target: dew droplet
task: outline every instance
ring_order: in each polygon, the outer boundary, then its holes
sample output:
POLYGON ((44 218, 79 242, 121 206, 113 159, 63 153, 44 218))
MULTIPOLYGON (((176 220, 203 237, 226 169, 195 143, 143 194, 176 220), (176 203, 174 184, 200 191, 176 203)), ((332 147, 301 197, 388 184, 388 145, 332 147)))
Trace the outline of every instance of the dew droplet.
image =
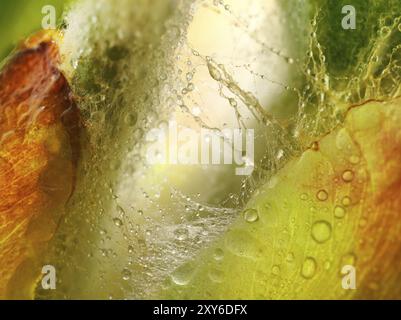
POLYGON ((272 268, 272 274, 278 276, 280 273, 280 267, 278 265, 274 265, 272 268))
POLYGON ((343 181, 346 182, 351 182, 353 180, 354 176, 354 172, 350 170, 347 170, 343 172, 342 177, 343 181))
POLYGON ((344 217, 345 215, 345 209, 341 206, 336 206, 334 209, 334 215, 335 217, 340 219, 344 217))
POLYGON ((319 151, 319 143, 316 141, 312 143, 311 146, 311 150, 315 151, 319 151))
POLYGON ((122 220, 118 218, 114 218, 113 220, 114 224, 118 227, 121 227, 123 224, 122 220))
POLYGON ((291 252, 287 254, 286 259, 287 262, 293 262, 294 260, 294 254, 291 252))
POLYGON ((322 189, 323 190, 318 191, 317 195, 317 199, 321 201, 326 201, 328 199, 328 195, 327 191, 326 191, 322 189))
POLYGON ((126 124, 130 126, 132 126, 136 125, 138 118, 137 114, 135 113, 130 113, 126 116, 125 120, 126 124))
POLYGON ((314 258, 310 257, 307 257, 304 262, 302 266, 301 273, 302 276, 307 279, 311 279, 315 274, 316 272, 317 264, 314 258))
POLYGON ((193 77, 193 73, 192 72, 188 72, 186 75, 186 78, 188 82, 192 81, 193 77))
POLYGON ((210 63, 208 63, 208 67, 209 73, 212 78, 217 81, 220 81, 221 79, 221 74, 219 70, 214 66, 210 63))
POLYGON ((294 59, 292 58, 288 58, 286 59, 289 64, 293 64, 294 63, 294 59))
POLYGON ((125 215, 125 211, 121 206, 117 205, 116 210, 117 208, 117 212, 120 216, 124 216, 125 215))
POLYGON ((389 27, 385 26, 386 27, 382 27, 380 31, 380 35, 384 38, 386 38, 391 33, 391 29, 389 27))
POLYGON ((216 248, 218 249, 215 249, 213 256, 216 261, 220 261, 223 260, 224 256, 224 251, 220 248, 216 248))
POLYGON ((312 236, 315 241, 319 243, 323 243, 327 241, 331 236, 332 228, 330 224, 326 221, 321 220, 314 223, 312 227, 312 236))
POLYGON ((221 270, 213 269, 211 271, 210 269, 209 275, 208 273, 210 279, 214 282, 219 283, 223 282, 223 272, 221 270))
POLYGON ((202 112, 200 108, 196 106, 197 107, 192 108, 192 114, 196 117, 200 116, 201 112, 202 112))
POLYGON ((259 218, 258 211, 256 209, 252 209, 252 208, 244 211, 244 217, 245 221, 250 222, 248 223, 256 222, 259 218))
POLYGON ((233 98, 229 98, 229 102, 232 107, 236 107, 237 105, 237 101, 233 98))
POLYGON ((178 285, 183 286, 187 285, 191 280, 194 272, 194 267, 191 263, 187 263, 179 267, 172 273, 171 278, 174 283, 178 285))
POLYGON ((343 205, 347 207, 348 206, 351 204, 351 198, 347 196, 345 196, 344 198, 343 196, 342 203, 343 205))
POLYGON ((122 275, 123 281, 124 279, 126 281, 130 279, 132 274, 130 270, 126 268, 125 267, 122 271, 122 275))
POLYGON ((190 92, 194 90, 195 89, 195 85, 193 83, 189 83, 187 86, 187 88, 186 88, 188 92, 190 92))
POLYGON ((354 155, 352 156, 351 156, 349 160, 350 162, 350 163, 355 165, 360 163, 360 157, 355 155, 354 155))
POLYGON ((277 159, 280 160, 284 155, 284 150, 280 149, 277 153, 277 159))
POLYGON ((182 241, 186 240, 188 237, 189 233, 187 229, 185 228, 180 228, 182 229, 178 229, 174 231, 174 234, 177 240, 182 241))
POLYGON ((353 253, 351 252, 344 255, 341 260, 342 265, 348 265, 355 266, 356 260, 356 255, 353 253))
POLYGON ((379 290, 380 286, 381 285, 377 282, 374 281, 368 284, 368 288, 373 291, 375 291, 379 290))

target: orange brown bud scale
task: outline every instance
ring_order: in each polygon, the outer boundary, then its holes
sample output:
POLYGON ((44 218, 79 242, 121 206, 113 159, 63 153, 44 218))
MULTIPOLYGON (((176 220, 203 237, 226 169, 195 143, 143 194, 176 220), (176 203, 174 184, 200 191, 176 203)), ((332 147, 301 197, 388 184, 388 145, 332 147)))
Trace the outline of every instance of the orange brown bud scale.
POLYGON ((53 40, 54 34, 41 33, 29 39, 25 43, 5 65, 0 75, 0 298, 17 297, 27 298, 32 296, 35 280, 40 274, 38 255, 45 247, 46 242, 52 237, 63 211, 63 207, 71 195, 73 188, 79 152, 79 113, 66 79, 58 68, 59 62, 58 46, 53 40))

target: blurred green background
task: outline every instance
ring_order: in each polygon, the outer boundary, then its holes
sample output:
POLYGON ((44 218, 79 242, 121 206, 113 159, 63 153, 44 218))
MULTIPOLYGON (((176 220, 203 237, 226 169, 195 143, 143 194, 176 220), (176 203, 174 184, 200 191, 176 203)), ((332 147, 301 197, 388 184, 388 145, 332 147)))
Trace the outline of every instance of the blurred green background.
POLYGON ((33 32, 41 29, 41 22, 44 16, 42 13, 43 6, 48 5, 53 5, 56 9, 58 20, 63 12, 63 7, 70 0, 0 0, 0 61, 4 59, 13 49, 19 42, 33 32))

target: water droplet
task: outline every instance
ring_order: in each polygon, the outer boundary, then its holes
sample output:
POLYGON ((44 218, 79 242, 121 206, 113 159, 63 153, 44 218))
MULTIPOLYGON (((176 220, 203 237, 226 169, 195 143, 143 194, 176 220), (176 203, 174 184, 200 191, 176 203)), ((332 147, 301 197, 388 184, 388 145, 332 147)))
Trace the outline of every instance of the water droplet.
POLYGON ((355 266, 356 259, 356 255, 355 254, 351 252, 351 253, 346 254, 341 258, 342 265, 348 265, 355 266))
POLYGON ((289 262, 293 262, 294 260, 294 254, 291 252, 287 254, 286 261, 289 262))
POLYGON ((135 113, 130 113, 126 116, 125 120, 126 124, 130 126, 132 126, 136 125, 138 118, 137 114, 135 113))
POLYGON ((194 272, 194 267, 190 262, 179 267, 172 273, 171 278, 174 283, 178 285, 183 286, 187 285, 191 280, 194 272))
POLYGON ((284 155, 284 150, 280 149, 277 153, 277 159, 280 160, 284 155))
POLYGON ((385 26, 386 27, 382 27, 380 31, 380 35, 384 38, 386 38, 391 33, 391 29, 389 27, 385 26))
POLYGON ((327 191, 326 191, 322 189, 323 190, 318 191, 317 195, 317 199, 321 201, 326 201, 328 199, 328 195, 327 191))
POLYGON ((125 211, 121 206, 117 205, 116 210, 117 208, 117 212, 120 216, 124 216, 125 215, 125 211))
POLYGON ((372 282, 368 284, 368 288, 373 291, 376 291, 380 289, 380 285, 379 283, 374 281, 375 282, 372 282))
POLYGON ((110 169, 113 170, 118 170, 120 168, 121 164, 122 163, 118 160, 114 160, 116 161, 112 161, 110 164, 110 169))
POLYGON ((208 67, 209 73, 212 78, 217 81, 220 81, 221 79, 221 74, 219 70, 214 66, 210 63, 208 63, 208 67))
POLYGON ((192 114, 197 117, 200 116, 201 112, 202 112, 200 108, 197 106, 193 108, 192 109, 192 114))
POLYGON ((362 228, 366 226, 368 222, 366 218, 361 218, 359 222, 359 226, 362 228))
POLYGON ((189 83, 187 86, 187 91, 191 92, 192 91, 195 89, 195 85, 193 83, 189 83))
POLYGON ((355 155, 351 156, 349 160, 351 164, 355 164, 353 165, 359 164, 360 160, 360 157, 355 155))
POLYGON ((237 105, 237 101, 233 98, 229 98, 229 102, 232 107, 236 107, 237 105))
POLYGON ((334 215, 335 217, 340 219, 344 217, 345 215, 345 209, 341 206, 336 206, 334 209, 334 215))
POLYGON ((208 274, 210 279, 214 282, 219 283, 223 282, 223 272, 221 270, 213 269, 208 274))
POLYGON ((256 222, 259 218, 258 211, 256 209, 252 209, 252 208, 244 211, 244 217, 245 221, 250 222, 248 223, 256 222))
POLYGON ((351 203, 351 198, 347 196, 345 196, 344 198, 343 196, 342 203, 344 206, 349 206, 351 203))
POLYGON ((105 249, 101 249, 100 251, 103 257, 108 257, 108 251, 105 249))
POLYGON ((290 64, 293 64, 294 63, 294 59, 292 58, 287 58, 287 62, 290 64))
POLYGON ((311 145, 311 149, 314 151, 318 151, 319 149, 319 143, 315 141, 315 143, 314 141, 311 145))
POLYGON ((121 227, 123 224, 122 220, 118 218, 114 218, 113 220, 114 224, 118 227, 121 227))
POLYGON ((280 273, 280 267, 278 265, 274 265, 272 268, 272 274, 278 276, 280 273))
POLYGON ((314 258, 310 257, 307 257, 304 262, 301 270, 301 274, 304 278, 309 279, 310 279, 314 276, 316 272, 317 264, 314 258))
POLYGON ((231 229, 225 237, 225 243, 227 250, 234 254, 238 256, 243 257, 254 259, 260 259, 263 253, 263 250, 258 241, 253 237, 251 233, 246 231, 243 229, 231 229))
POLYGON ((271 189, 275 188, 275 187, 279 181, 280 180, 276 177, 278 176, 276 176, 272 177, 268 182, 268 186, 270 190, 271 189))
POLYGON ((178 229, 174 231, 175 236, 177 240, 182 241, 186 240, 188 237, 189 233, 187 229, 185 228, 180 228, 182 229, 178 229))
POLYGON ((330 224, 326 221, 321 220, 314 223, 312 227, 312 236, 315 241, 319 243, 323 243, 327 241, 331 236, 332 228, 330 224))
POLYGON ((107 49, 106 53, 109 58, 113 61, 116 61, 121 60, 129 54, 129 52, 127 48, 120 46, 114 46, 112 47, 107 49))
POLYGON ((354 172, 350 170, 347 170, 343 172, 342 177, 343 181, 346 182, 351 182, 353 180, 354 176, 354 172))
POLYGON ((216 261, 220 261, 223 260, 224 256, 224 251, 220 248, 216 248, 218 249, 215 249, 213 256, 216 261))
POLYGON ((127 280, 126 281, 130 279, 132 274, 130 270, 126 268, 125 267, 122 271, 122 276, 123 280, 127 280))

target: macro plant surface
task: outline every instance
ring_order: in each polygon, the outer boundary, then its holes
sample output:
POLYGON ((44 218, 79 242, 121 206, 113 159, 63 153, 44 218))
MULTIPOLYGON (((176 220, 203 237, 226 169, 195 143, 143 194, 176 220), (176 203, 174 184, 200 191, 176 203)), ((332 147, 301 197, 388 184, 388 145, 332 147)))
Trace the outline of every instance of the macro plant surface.
MULTIPOLYGON (((2 65, 0 85, 0 298, 77 299, 158 299, 400 299, 401 271, 401 130, 400 78, 401 74, 401 5, 399 1, 259 0, 246 1, 180 0, 53 1, 60 18, 57 30, 43 32, 26 40, 2 65), (149 164, 146 154, 151 147, 164 146, 171 152, 172 144, 149 134, 153 130, 167 127, 172 122, 198 133, 204 128, 223 139, 227 129, 254 129, 253 159, 243 152, 242 165, 252 168, 250 176, 236 176, 236 164, 149 164), (46 290, 40 277, 43 265, 54 266, 57 276, 56 290, 46 290), (344 8, 347 4, 355 7, 355 29, 343 28, 344 8)), ((4 52, 16 42, 15 37, 26 37, 41 19, 40 1, 25 11, 39 15, 23 24, 1 19, 0 32, 12 24, 14 32, 0 43, 4 52)), ((15 7, 1 3, 7 15, 25 1, 15 1, 15 7)), ((189 149, 187 139, 177 141, 181 151, 189 149)))

